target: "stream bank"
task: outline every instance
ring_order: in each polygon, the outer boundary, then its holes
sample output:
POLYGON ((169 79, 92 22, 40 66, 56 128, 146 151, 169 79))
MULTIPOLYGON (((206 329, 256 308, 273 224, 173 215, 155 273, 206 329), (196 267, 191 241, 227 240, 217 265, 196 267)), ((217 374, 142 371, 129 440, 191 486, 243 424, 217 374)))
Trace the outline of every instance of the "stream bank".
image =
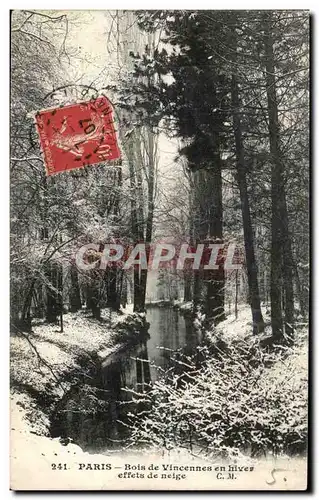
MULTIPOLYGON (((197 325, 177 308, 148 306, 146 315, 121 315, 98 325, 92 321, 81 333, 75 333, 73 317, 72 336, 61 334, 35 331, 31 338, 36 344, 37 353, 31 349, 33 364, 26 374, 25 368, 20 372, 29 380, 19 384, 18 357, 13 359, 13 392, 18 396, 29 397, 29 403, 18 401, 21 407, 27 408, 26 420, 33 425, 33 433, 58 438, 64 446, 71 442, 78 444, 84 452, 106 454, 122 450, 128 445, 137 450, 142 443, 152 446, 157 442, 160 449, 169 443, 172 448, 180 441, 181 448, 185 447, 185 435, 191 452, 193 442, 202 441, 215 452, 215 433, 221 437, 225 429, 229 429, 224 437, 224 446, 231 452, 236 448, 247 449, 254 447, 257 453, 273 448, 277 452, 283 442, 285 451, 298 439, 300 451, 304 450, 305 438, 306 351, 303 333, 294 349, 288 351, 269 353, 260 348, 260 338, 252 335, 251 314, 248 306, 240 307, 238 318, 230 317, 210 331, 203 331, 200 317, 196 317, 197 325), (287 427, 278 430, 274 424, 280 403, 282 413, 292 418, 297 429, 287 427), (265 412, 265 419, 257 434, 251 431, 255 428, 256 410, 265 412), (38 353, 42 358, 48 350, 51 357, 50 365, 39 362, 38 353), (42 382, 36 376, 37 386, 30 380, 38 368, 43 375, 42 382), (188 435, 188 421, 198 422, 191 429, 192 441, 188 435), (69 362, 58 356, 54 349, 60 349, 69 362), (181 429, 176 429, 176 423, 184 420, 181 429), (291 400, 287 407, 287 394, 291 394, 291 400), (256 435, 258 439, 250 443, 250 437, 256 435), (236 401, 238 414, 232 408, 236 401), (88 350, 88 334, 91 340, 88 350), (279 377, 279 385, 273 382, 279 377), (209 416, 214 414, 214 423, 209 416)), ((21 342, 22 338, 15 338, 12 343, 21 342)), ((81 321, 88 321, 80 315, 81 321)))
POLYGON ((200 332, 194 329, 190 318, 183 315, 177 308, 149 306, 146 315, 130 314, 118 314, 104 309, 101 323, 88 317, 84 312, 65 316, 65 333, 59 333, 57 326, 40 323, 34 326, 32 335, 14 335, 11 342, 12 357, 11 374, 11 386, 13 402, 23 414, 26 426, 33 434, 61 439, 61 444, 76 443, 85 451, 105 453, 109 449, 115 451, 128 436, 128 431, 124 424, 130 411, 144 410, 140 401, 136 402, 161 375, 172 366, 172 354, 182 351, 191 354, 200 341, 200 332))
POLYGON ((64 318, 64 332, 60 333, 57 324, 48 324, 43 321, 34 322, 31 335, 20 332, 12 334, 10 341, 11 357, 10 372, 12 405, 22 414, 26 429, 35 434, 42 436, 51 436, 50 419, 59 401, 64 398, 67 393, 86 376, 91 377, 92 366, 97 363, 101 363, 110 356, 146 338, 148 325, 144 314, 127 314, 104 309, 101 321, 97 321, 84 311, 66 314, 64 318))
MULTIPOLYGON (((24 376, 29 387, 19 388, 17 384, 18 357, 13 362, 12 408, 11 419, 12 439, 11 468, 16 471, 11 484, 18 483, 19 479, 36 466, 37 473, 28 484, 28 488, 44 484, 53 465, 61 470, 65 465, 74 469, 73 489, 93 486, 97 489, 105 489, 106 473, 95 472, 95 468, 112 464, 112 470, 107 477, 107 488, 111 488, 121 468, 147 462, 206 465, 207 461, 220 464, 223 459, 251 463, 261 468, 258 472, 267 478, 271 469, 281 467, 282 451, 287 450, 298 441, 298 457, 284 460, 285 467, 291 468, 291 477, 304 481, 306 468, 305 451, 307 417, 306 413, 307 355, 304 333, 299 332, 298 345, 275 360, 259 350, 257 340, 252 337, 250 309, 246 306, 239 310, 239 318, 230 317, 216 329, 203 333, 204 339, 201 346, 200 329, 191 328, 187 320, 176 308, 148 308, 146 317, 113 317, 107 328, 103 324, 104 342, 100 342, 100 326, 91 321, 93 351, 87 352, 88 329, 84 334, 76 333, 63 339, 61 334, 35 331, 36 346, 42 357, 48 348, 52 359, 57 353, 43 337, 52 337, 59 354, 54 365, 55 374, 59 365, 64 392, 46 366, 42 366, 43 388, 32 386, 32 370, 41 369, 35 351, 30 349, 34 363, 26 373, 26 364, 21 368, 20 380, 24 376), (149 336, 136 338, 137 342, 122 344, 111 343, 114 333, 113 327, 117 324, 117 330, 127 331, 125 325, 132 325, 136 323, 148 327, 149 336), (277 446, 276 455, 268 453, 263 461, 252 459, 251 452, 259 453, 273 445, 277 446), (177 354, 177 361, 186 361, 189 374, 185 376, 185 363, 181 363, 178 374, 172 353, 177 354), (203 354, 198 365, 193 355, 195 344, 203 354), (68 371, 61 357, 61 342, 66 357, 71 364, 68 371), (66 343, 73 353, 71 363, 66 343), (75 336, 77 340, 76 356, 74 352, 75 336), (207 346, 207 342, 216 346, 217 350, 207 346), (107 353, 105 358, 98 356, 102 352, 107 353), (202 444, 199 452, 197 444, 200 440, 202 444), (123 450, 123 441, 129 445, 123 450), (240 449, 248 453, 239 454, 240 449)), ((123 482, 123 488, 141 487, 139 482, 123 482)), ((56 477, 65 478, 63 471, 51 473, 56 477)), ((198 478, 190 476, 188 490, 198 478)), ((87 320, 80 315, 78 320, 83 327, 87 320)), ((245 478, 241 487, 247 488, 249 478, 245 478)), ((68 317, 67 327, 74 323, 74 319, 68 317)))
POLYGON ((142 413, 148 408, 144 404, 147 392, 161 376, 174 366, 175 356, 182 352, 190 354, 196 351, 196 347, 200 341, 199 332, 194 329, 191 319, 183 316, 176 308, 153 305, 147 307, 146 319, 149 326, 147 337, 141 338, 139 342, 124 347, 112 353, 103 360, 97 357, 91 359, 91 363, 87 364, 82 377, 78 377, 76 382, 60 401, 56 407, 51 419, 51 436, 60 436, 67 441, 70 437, 84 450, 93 453, 104 453, 110 450, 122 450, 130 436, 130 429, 127 424, 132 413, 137 414, 142 413))

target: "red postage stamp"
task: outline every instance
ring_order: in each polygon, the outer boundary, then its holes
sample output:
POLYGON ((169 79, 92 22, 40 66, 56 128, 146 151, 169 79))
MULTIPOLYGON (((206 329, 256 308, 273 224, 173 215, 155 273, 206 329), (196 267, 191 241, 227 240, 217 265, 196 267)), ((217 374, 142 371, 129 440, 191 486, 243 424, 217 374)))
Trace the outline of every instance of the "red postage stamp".
POLYGON ((59 108, 41 111, 36 114, 36 124, 44 157, 47 175, 50 175, 106 161, 120 158, 120 151, 118 146, 114 124, 111 104, 106 97, 98 97, 97 99, 59 108))

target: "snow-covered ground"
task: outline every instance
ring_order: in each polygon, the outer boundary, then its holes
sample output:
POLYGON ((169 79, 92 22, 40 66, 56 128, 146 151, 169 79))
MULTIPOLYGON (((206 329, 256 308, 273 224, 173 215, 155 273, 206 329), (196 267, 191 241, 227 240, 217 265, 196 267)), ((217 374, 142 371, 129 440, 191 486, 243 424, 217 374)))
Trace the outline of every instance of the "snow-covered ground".
POLYGON ((11 339, 10 367, 12 403, 25 410, 24 417, 27 426, 34 432, 44 435, 48 434, 48 421, 47 412, 40 410, 37 403, 39 399, 49 407, 53 402, 62 397, 65 392, 70 388, 71 382, 65 379, 65 375, 75 370, 82 370, 79 361, 82 357, 99 356, 102 361, 122 346, 121 337, 127 326, 140 325, 144 317, 125 311, 119 314, 107 309, 102 312, 102 322, 89 317, 82 311, 64 316, 64 330, 61 334, 58 325, 50 325, 43 322, 33 327, 32 334, 24 334, 14 335, 11 339))
POLYGON ((82 355, 107 349, 110 353, 115 346, 112 338, 114 334, 113 325, 119 316, 113 313, 112 319, 98 322, 92 318, 87 317, 81 312, 73 314, 69 313, 64 316, 64 332, 60 333, 58 325, 43 323, 33 327, 32 335, 15 336, 11 338, 11 374, 13 382, 13 388, 16 384, 29 385, 39 391, 43 391, 47 383, 55 380, 67 371, 78 366, 77 359, 82 355), (50 365, 52 371, 48 368, 46 364, 50 365))
MULTIPOLYGON (((236 320, 235 314, 231 314, 226 317, 225 321, 221 322, 216 328, 216 331, 224 336, 225 340, 230 340, 236 338, 243 338, 252 334, 253 325, 252 318, 251 308, 246 304, 238 304, 238 316, 236 320)), ((270 313, 267 308, 262 306, 261 308, 265 324, 265 330, 263 336, 271 335, 270 320, 270 313)))
POLYGON ((123 454, 92 454, 85 452, 77 445, 70 443, 65 446, 60 443, 58 438, 54 439, 32 433, 26 425, 26 411, 12 401, 11 416, 11 474, 10 487, 15 490, 103 490, 165 490, 170 489, 189 490, 234 489, 283 490, 305 490, 307 483, 307 461, 302 458, 296 458, 268 456, 259 461, 248 459, 234 462, 231 466, 247 467, 246 471, 236 475, 236 483, 232 480, 219 481, 217 470, 223 464, 228 471, 229 463, 213 463, 181 449, 176 449, 160 453, 153 451, 143 455, 131 453, 123 454), (196 466, 196 472, 165 474, 165 480, 161 473, 169 466, 188 467, 196 466), (124 470, 131 470, 131 477, 122 478, 124 470), (154 479, 155 467, 159 468, 158 478, 154 479), (204 471, 208 464, 213 472, 204 471), (135 471, 141 467, 146 468, 141 473, 135 471), (198 466, 204 469, 198 473, 198 466), (104 469, 108 464, 112 469, 104 469), (272 472, 277 469, 275 478, 272 472))
MULTIPOLYGON (((98 322, 82 313, 64 315, 64 332, 60 334, 58 325, 50 326, 44 323, 34 326, 32 335, 14 336, 11 340, 11 375, 12 379, 11 402, 11 484, 13 488, 45 488, 48 483, 51 489, 60 487, 78 489, 91 487, 95 489, 122 488, 133 488, 152 489, 152 481, 147 488, 141 481, 119 482, 114 470, 104 477, 102 472, 87 470, 77 473, 81 464, 90 464, 113 463, 112 467, 123 467, 124 463, 141 462, 141 457, 121 456, 107 452, 103 455, 86 453, 77 445, 70 443, 65 446, 57 438, 53 439, 49 437, 49 413, 44 408, 46 401, 49 409, 50 405, 61 398, 71 385, 64 376, 74 370, 82 370, 79 361, 81 357, 99 353, 102 358, 118 350, 119 342, 118 333, 127 323, 142 320, 142 316, 131 318, 129 306, 121 315, 105 310, 102 316, 102 321, 98 322), (53 471, 51 466, 55 464, 66 464, 75 472, 53 471), (38 397, 42 398, 41 409, 38 403, 38 397), (32 470, 38 471, 31 479, 32 470)), ((252 332, 251 312, 248 306, 239 306, 238 319, 231 315, 207 336, 213 338, 217 333, 229 342, 239 338, 246 339, 252 332)), ((306 461, 302 460, 298 465, 295 460, 286 459, 283 464, 290 479, 288 484, 282 481, 281 489, 292 488, 292 481, 297 481, 294 487, 302 489, 305 485, 306 461)), ((307 341, 301 343, 295 355, 284 362, 294 366, 302 378, 307 376, 307 341)), ((164 459, 174 463, 191 463, 195 459, 186 452, 179 454, 175 450, 167 457, 157 455, 144 457, 145 461, 159 463, 164 459)), ((284 379, 287 369, 282 360, 269 369, 274 383, 284 379)), ((272 458, 263 462, 261 471, 270 481, 269 472, 272 467, 280 467, 272 458)), ((242 477, 236 486, 240 488, 249 488, 249 482, 253 477, 242 477)), ((203 481, 207 480, 207 488, 219 488, 220 483, 203 476, 203 481)), ((191 489, 191 476, 189 481, 176 483, 178 487, 191 489)), ((160 489, 176 486, 174 482, 158 484, 160 489)), ((264 477, 263 484, 258 487, 269 489, 264 477)), ((269 324, 269 317, 263 309, 264 317, 269 324)), ((293 397, 293 386, 290 393, 286 397, 293 397)), ((227 483, 226 489, 232 487, 231 483, 227 483)), ((196 458, 196 465, 203 460, 196 458)), ((189 309, 190 305, 186 303, 185 310, 189 309)), ((299 335, 306 336, 306 330, 299 335)), ((270 333, 266 327, 266 335, 270 333)))

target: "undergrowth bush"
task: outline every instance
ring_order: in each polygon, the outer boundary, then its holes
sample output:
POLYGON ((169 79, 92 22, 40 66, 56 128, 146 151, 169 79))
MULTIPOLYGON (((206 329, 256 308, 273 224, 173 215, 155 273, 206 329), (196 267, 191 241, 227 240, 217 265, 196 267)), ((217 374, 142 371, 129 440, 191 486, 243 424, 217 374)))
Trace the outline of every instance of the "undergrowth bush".
POLYGON ((148 333, 149 324, 146 320, 144 315, 138 313, 134 313, 125 316, 119 319, 117 323, 113 327, 113 341, 117 343, 124 342, 136 339, 136 337, 140 337, 144 335, 146 338, 148 333))
POLYGON ((129 445, 165 448, 186 448, 191 451, 196 450, 209 456, 232 456, 247 452, 253 456, 269 452, 276 454, 301 454, 306 450, 307 422, 307 357, 306 342, 300 340, 292 347, 277 347, 272 351, 261 349, 258 339, 254 338, 226 341, 221 335, 213 340, 210 346, 198 347, 196 355, 189 357, 176 357, 174 366, 169 369, 160 380, 156 381, 147 393, 141 394, 141 401, 136 395, 137 411, 129 413, 130 421, 126 424, 132 428, 129 445))

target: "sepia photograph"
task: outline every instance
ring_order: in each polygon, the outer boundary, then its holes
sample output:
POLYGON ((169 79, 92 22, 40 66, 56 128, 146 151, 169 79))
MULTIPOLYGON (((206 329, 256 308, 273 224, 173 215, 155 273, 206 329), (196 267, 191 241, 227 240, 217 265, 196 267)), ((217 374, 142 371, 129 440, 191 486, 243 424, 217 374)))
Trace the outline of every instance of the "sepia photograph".
POLYGON ((310 11, 302 10, 11 10, 10 15, 10 488, 14 490, 101 491, 306 491, 308 487, 310 221, 309 217, 310 135, 310 11))

